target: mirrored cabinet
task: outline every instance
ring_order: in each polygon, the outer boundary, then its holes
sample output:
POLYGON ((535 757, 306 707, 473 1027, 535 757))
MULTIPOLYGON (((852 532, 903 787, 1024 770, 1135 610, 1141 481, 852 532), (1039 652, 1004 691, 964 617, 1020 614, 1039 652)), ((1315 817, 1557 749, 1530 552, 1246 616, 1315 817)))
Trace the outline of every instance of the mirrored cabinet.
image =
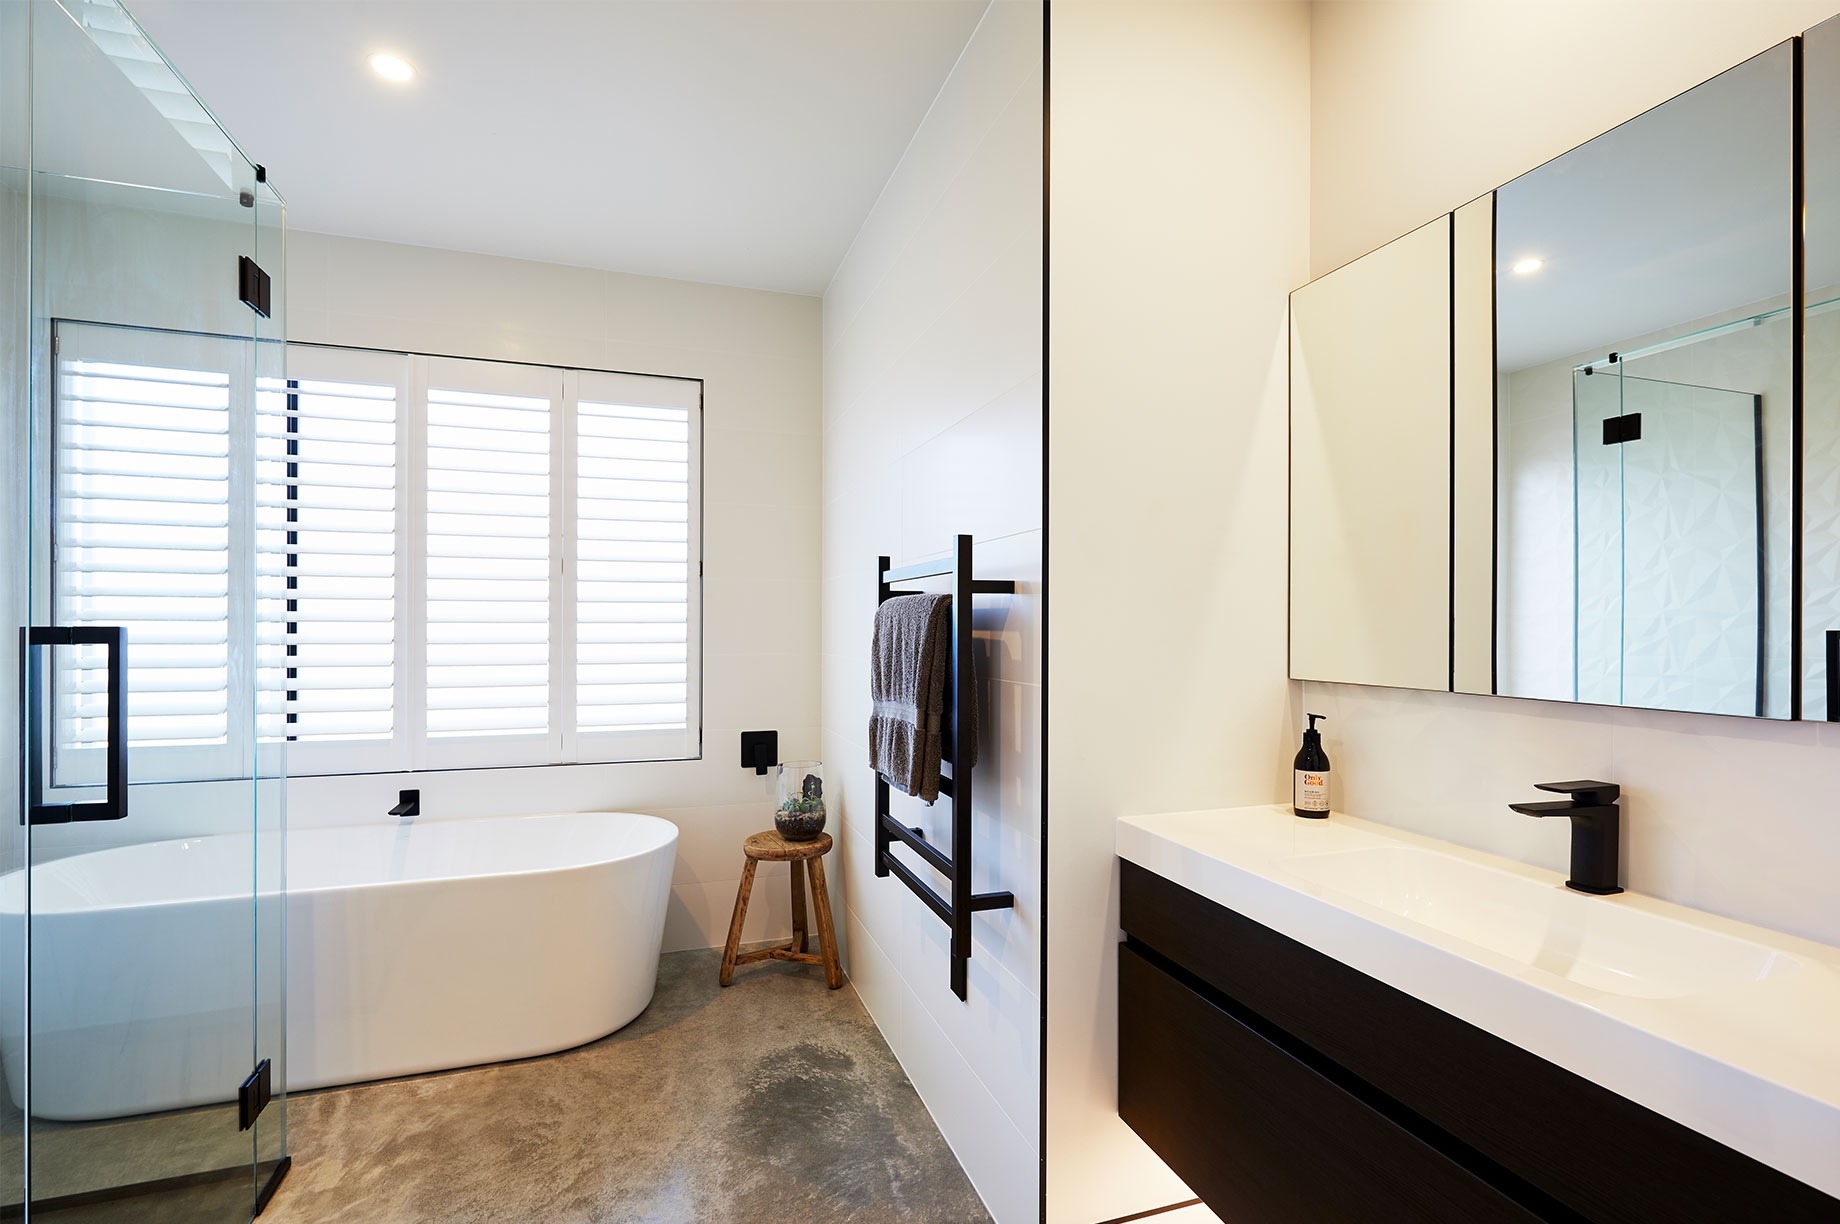
POLYGON ((1291 673, 1294 678, 1779 719, 1839 717, 1840 637, 1840 122, 1840 17, 1750 59, 1291 294, 1291 673))

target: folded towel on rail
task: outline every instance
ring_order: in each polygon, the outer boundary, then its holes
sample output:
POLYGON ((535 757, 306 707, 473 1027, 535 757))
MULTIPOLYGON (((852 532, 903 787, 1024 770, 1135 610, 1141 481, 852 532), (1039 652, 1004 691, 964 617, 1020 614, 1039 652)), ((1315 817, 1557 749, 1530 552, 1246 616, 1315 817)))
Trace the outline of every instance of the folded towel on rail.
MULTIPOLYGON (((952 596, 923 594, 893 597, 879 606, 874 625, 871 666, 870 764, 894 787, 931 804, 939 795, 940 767, 946 737, 945 716, 948 679, 952 666, 952 596)), ((977 753, 977 704, 975 686, 964 697, 963 720, 966 744, 954 763, 956 770, 975 765, 977 753)))

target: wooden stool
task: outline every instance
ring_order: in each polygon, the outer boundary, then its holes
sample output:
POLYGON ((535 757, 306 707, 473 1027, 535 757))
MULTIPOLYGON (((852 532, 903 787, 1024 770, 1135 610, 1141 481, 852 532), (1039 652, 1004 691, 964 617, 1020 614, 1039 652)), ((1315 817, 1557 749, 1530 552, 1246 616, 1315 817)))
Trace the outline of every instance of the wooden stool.
POLYGON ((843 978, 835 946, 833 921, 821 857, 832 847, 831 835, 823 833, 807 841, 788 841, 773 829, 750 836, 744 845, 745 861, 720 972, 720 985, 730 986, 737 965, 768 959, 822 965, 830 989, 841 988, 843 978), (738 955, 754 876, 758 861, 789 861, 794 937, 787 944, 738 955), (805 894, 805 871, 809 873, 822 955, 809 954, 805 894))

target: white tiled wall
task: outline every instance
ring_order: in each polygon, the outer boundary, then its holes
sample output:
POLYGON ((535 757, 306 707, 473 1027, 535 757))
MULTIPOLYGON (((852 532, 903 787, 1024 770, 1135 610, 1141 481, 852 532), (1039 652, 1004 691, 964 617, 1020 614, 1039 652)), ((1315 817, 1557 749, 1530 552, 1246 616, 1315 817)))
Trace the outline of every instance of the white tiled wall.
POLYGON ((1286 293, 1307 277, 1309 5, 1280 3, 1127 4, 1059 0, 1053 8, 1050 486, 1050 699, 1047 1215, 1052 1224, 1092 1224, 1193 1197, 1116 1114, 1117 818, 1125 814, 1274 801, 1287 791, 1293 740, 1286 715, 1286 293))
MULTIPOLYGON (((288 817, 292 827, 394 820, 386 814, 401 786, 420 787, 424 821, 558 810, 636 810, 671 818, 682 830, 665 949, 705 947, 724 941, 747 835, 771 825, 773 779, 740 768, 739 731, 772 728, 780 731, 781 760, 819 756, 818 607, 821 304, 820 299, 296 232, 287 247, 288 335, 302 341, 704 378, 704 757, 691 761, 303 778, 289 782, 288 817)), ((246 783, 136 787, 134 821, 58 830, 74 851, 113 836, 181 835, 248 825, 246 783)), ((761 874, 747 935, 763 938, 789 926, 790 904, 780 868, 761 874)), ((75 286, 62 314, 131 322, 101 283, 75 286)), ((169 243, 163 254, 141 247, 135 257, 171 259, 172 282, 210 274, 206 286, 228 284, 221 261, 192 260, 169 243)), ((91 241, 135 240, 133 225, 96 226, 91 241)), ((108 267, 107 252, 91 252, 94 267, 108 267)))
MULTIPOLYGON (((1568 833, 1509 813, 1505 804, 1534 797, 1533 782, 1594 776, 1620 783, 1626 796, 1626 882, 1635 889, 1831 943, 1839 943, 1840 823, 1831 818, 1832 796, 1840 784, 1840 734, 1835 727, 1341 686, 1308 686, 1305 705, 1329 716, 1325 740, 1337 771, 1338 807, 1548 867, 1564 866, 1568 833)), ((1555 0, 1545 5, 1480 5, 1461 0, 1383 0, 1313 5, 1312 262, 1319 273, 1531 167, 1832 14, 1832 0, 1737 4, 1708 0, 1555 0)))
MULTIPOLYGON (((1041 334, 1041 6, 1031 0, 997 0, 987 13, 824 297, 823 756, 842 811, 840 899, 851 979, 999 1224, 1026 1224, 1038 1217, 1041 671, 1042 435, 1041 334), (895 879, 873 877, 873 776, 867 767, 868 666, 879 554, 901 563, 942 555, 960 532, 974 536, 978 576, 1018 581, 1016 597, 980 597, 976 614, 981 695, 980 754, 975 773, 974 888, 1013 890, 1017 907, 975 917, 967 1003, 949 990, 948 929, 895 879)), ((949 829, 949 799, 930 809, 895 793, 895 814, 941 839, 949 829)))

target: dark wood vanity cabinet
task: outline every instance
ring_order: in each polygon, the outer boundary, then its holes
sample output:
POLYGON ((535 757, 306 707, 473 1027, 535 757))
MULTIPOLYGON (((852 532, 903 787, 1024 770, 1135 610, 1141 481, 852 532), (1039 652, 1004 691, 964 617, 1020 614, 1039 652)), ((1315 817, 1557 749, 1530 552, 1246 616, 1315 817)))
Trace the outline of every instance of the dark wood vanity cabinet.
POLYGON ((1840 1223, 1840 1201, 1129 862, 1123 862, 1119 991, 1119 1113, 1223 1219, 1238 1224, 1589 1222, 1593 1224, 1840 1223))

